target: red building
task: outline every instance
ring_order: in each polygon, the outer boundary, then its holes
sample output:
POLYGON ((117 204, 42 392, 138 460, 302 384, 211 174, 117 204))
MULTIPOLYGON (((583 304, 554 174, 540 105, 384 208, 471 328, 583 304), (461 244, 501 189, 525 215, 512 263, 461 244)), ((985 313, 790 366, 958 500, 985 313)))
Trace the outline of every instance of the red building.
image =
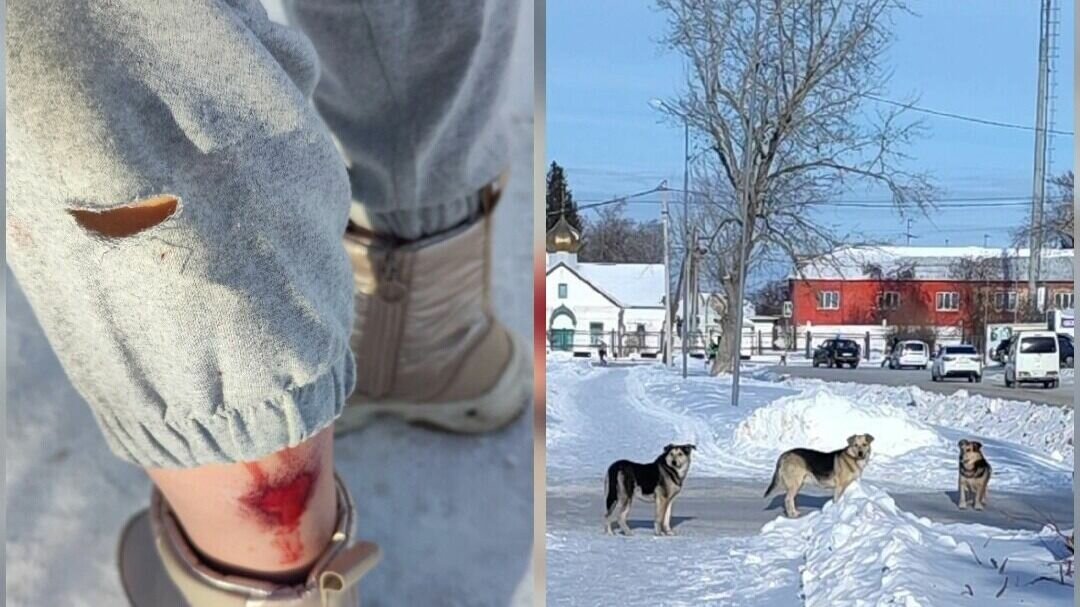
MULTIPOLYGON (((1023 249, 1007 251, 969 247, 862 247, 844 249, 830 255, 808 260, 790 280, 793 325, 799 329, 818 327, 826 331, 880 325, 924 326, 958 331, 959 335, 971 335, 987 322, 1009 322, 1015 320, 1031 299, 1027 285, 1027 251, 1023 249)), ((1039 286, 1044 308, 1072 309, 1073 305, 1072 250, 1050 250, 1043 253, 1039 286)))

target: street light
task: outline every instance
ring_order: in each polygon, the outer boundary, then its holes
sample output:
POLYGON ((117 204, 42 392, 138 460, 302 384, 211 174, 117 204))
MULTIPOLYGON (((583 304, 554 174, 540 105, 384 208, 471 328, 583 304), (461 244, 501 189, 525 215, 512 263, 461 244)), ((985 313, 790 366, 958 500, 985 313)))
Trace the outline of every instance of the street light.
POLYGON ((684 114, 673 108, 665 102, 657 98, 652 98, 649 103, 653 108, 679 117, 683 121, 684 131, 684 168, 682 196, 684 217, 683 228, 684 257, 682 270, 683 284, 683 307, 684 321, 682 325, 682 375, 684 379, 687 375, 688 357, 688 338, 691 321, 689 313, 690 303, 689 270, 688 266, 691 253, 688 195, 688 168, 691 157, 689 147, 689 124, 684 114))

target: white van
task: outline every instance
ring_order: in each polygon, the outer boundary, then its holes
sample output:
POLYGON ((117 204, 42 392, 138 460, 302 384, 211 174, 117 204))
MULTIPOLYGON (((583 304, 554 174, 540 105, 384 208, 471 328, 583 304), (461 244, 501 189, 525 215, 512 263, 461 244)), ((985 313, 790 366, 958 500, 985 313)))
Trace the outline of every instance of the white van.
POLYGON ((905 340, 897 343, 890 354, 888 361, 890 369, 901 369, 908 367, 926 369, 930 362, 930 352, 929 348, 925 342, 917 340, 905 340))
POLYGON ((1016 334, 1010 345, 1005 367, 1005 384, 1007 388, 1022 383, 1038 382, 1049 388, 1057 387, 1059 380, 1059 367, 1058 338, 1053 331, 1023 331, 1016 334))

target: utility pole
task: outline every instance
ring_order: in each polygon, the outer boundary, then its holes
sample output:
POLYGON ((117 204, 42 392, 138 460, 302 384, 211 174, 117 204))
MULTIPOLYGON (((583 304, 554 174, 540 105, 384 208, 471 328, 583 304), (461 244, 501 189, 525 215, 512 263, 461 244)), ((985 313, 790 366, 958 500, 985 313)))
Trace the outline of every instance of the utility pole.
POLYGON ((682 377, 686 378, 687 374, 689 333, 691 316, 690 311, 690 273, 689 266, 691 258, 691 244, 689 231, 688 178, 689 148, 689 124, 684 115, 684 153, 683 208, 684 217, 683 228, 684 247, 685 251, 683 266, 685 265, 683 291, 683 302, 684 318, 682 334, 682 377))
POLYGON ((984 248, 988 248, 988 244, 989 234, 984 234, 984 248))
POLYGON ((1029 301, 1034 302, 1040 272, 1043 225, 1043 206, 1045 191, 1045 180, 1047 141, 1047 87, 1049 75, 1049 44, 1052 0, 1041 0, 1038 78, 1035 135, 1035 151, 1030 246, 1028 268, 1028 285, 1029 301))
POLYGON ((743 320, 743 302, 747 259, 746 248, 752 240, 750 207, 752 200, 750 192, 751 183, 750 176, 753 159, 750 149, 753 144, 753 129, 757 95, 757 80, 761 2, 757 0, 755 4, 755 22, 753 40, 754 45, 751 87, 749 100, 748 117, 746 124, 746 139, 743 150, 743 181, 741 207, 741 224, 736 281, 735 308, 735 333, 733 341, 732 382, 731 400, 732 406, 739 406, 742 328, 743 320))
POLYGON ((669 230, 669 216, 667 200, 667 189, 665 181, 660 187, 663 239, 664 269, 665 291, 665 306, 666 310, 664 336, 664 365, 672 365, 672 330, 673 324, 672 315, 673 311, 670 275, 670 255, 668 234, 669 230))
POLYGON ((911 246, 911 241, 914 235, 912 233, 912 227, 913 221, 910 217, 907 221, 906 238, 907 238, 906 242, 907 246, 911 246))

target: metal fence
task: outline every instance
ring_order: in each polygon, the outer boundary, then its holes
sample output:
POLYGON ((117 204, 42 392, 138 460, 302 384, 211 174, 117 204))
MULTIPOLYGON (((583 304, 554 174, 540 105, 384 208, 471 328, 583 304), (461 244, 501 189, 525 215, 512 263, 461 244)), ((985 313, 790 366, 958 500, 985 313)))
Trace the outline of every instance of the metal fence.
MULTIPOLYGON (((800 353, 810 358, 815 347, 830 339, 850 339, 859 344, 863 359, 883 356, 888 350, 890 335, 882 330, 832 330, 816 331, 776 325, 770 330, 743 328, 741 351, 743 356, 759 356, 771 354, 800 353)), ((578 356, 597 356, 601 344, 605 346, 608 356, 615 358, 635 357, 644 358, 660 358, 664 350, 665 336, 663 331, 599 331, 556 329, 547 332, 547 346, 550 351, 566 351, 578 356)), ((704 331, 694 331, 688 337, 688 354, 695 358, 705 358, 710 345, 718 342, 721 332, 715 328, 704 331)), ((938 343, 960 342, 964 335, 941 334, 938 343)), ((673 338, 673 352, 680 353, 682 349, 682 335, 677 330, 673 338)))
MULTIPOLYGON (((662 356, 665 344, 665 335, 663 331, 635 331, 619 332, 612 330, 601 332, 582 330, 557 329, 546 332, 547 347, 551 352, 567 351, 579 356, 596 356, 602 343, 609 356, 652 358, 662 356)), ((795 339, 788 335, 781 336, 777 331, 752 330, 747 328, 743 331, 741 348, 743 356, 794 350, 795 339)), ((721 333, 717 328, 706 331, 696 331, 688 334, 687 353, 696 358, 704 358, 710 345, 718 342, 721 333)), ((682 335, 677 330, 673 337, 673 350, 679 353, 682 349, 682 335)))

